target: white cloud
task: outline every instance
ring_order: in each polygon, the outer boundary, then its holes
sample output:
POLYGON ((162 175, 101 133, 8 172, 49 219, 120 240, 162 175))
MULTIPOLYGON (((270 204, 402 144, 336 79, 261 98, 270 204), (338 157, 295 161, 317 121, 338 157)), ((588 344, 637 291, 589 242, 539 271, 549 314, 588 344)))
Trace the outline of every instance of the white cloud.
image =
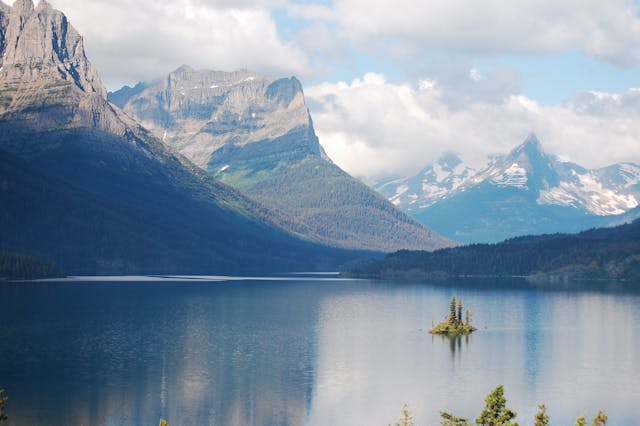
MULTIPOLYGON (((469 103, 455 102, 439 82, 432 79, 425 79, 414 85, 389 83, 381 74, 367 74, 361 79, 356 79, 350 83, 323 84, 308 88, 306 94, 312 109, 316 130, 326 151, 336 163, 352 174, 370 180, 389 175, 414 173, 447 151, 457 151, 468 161, 479 165, 490 154, 507 152, 524 140, 528 133, 535 131, 548 152, 560 155, 588 167, 599 167, 622 161, 640 161, 640 90, 633 89, 623 94, 588 93, 579 95, 572 101, 560 106, 543 106, 524 96, 512 94, 503 96, 500 102, 480 101, 469 103)), ((474 84, 483 84, 482 79, 474 84)))
POLYGON ((627 0, 565 0, 555 1, 533 0, 506 1, 500 0, 468 1, 433 0, 426 1, 400 0, 390 2, 363 0, 334 0, 334 10, 343 30, 356 45, 391 46, 412 56, 421 51, 444 51, 475 56, 525 54, 541 54, 580 50, 598 59, 624 66, 630 66, 640 62, 640 17, 637 3, 627 0))
POLYGON ((279 0, 250 1, 158 0, 51 0, 52 6, 65 12, 72 23, 84 37, 88 56, 99 70, 105 81, 111 88, 141 80, 148 81, 163 75, 183 64, 187 64, 197 68, 228 70, 245 68, 268 74, 304 74, 308 72, 307 55, 294 45, 283 40, 272 15, 272 8, 285 3, 279 0))

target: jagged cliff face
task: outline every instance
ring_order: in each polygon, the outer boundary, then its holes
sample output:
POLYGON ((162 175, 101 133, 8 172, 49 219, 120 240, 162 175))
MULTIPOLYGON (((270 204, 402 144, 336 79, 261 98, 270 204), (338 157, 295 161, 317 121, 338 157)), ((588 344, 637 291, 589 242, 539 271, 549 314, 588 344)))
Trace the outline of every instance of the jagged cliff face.
POLYGON ((127 98, 124 91, 117 92, 112 99, 121 99, 123 109, 152 131, 167 144, 176 149, 211 175, 240 190, 290 219, 291 229, 309 238, 337 247, 378 251, 392 251, 400 249, 433 249, 446 246, 450 243, 419 224, 365 185, 350 176, 330 161, 323 150, 316 136, 300 82, 294 78, 275 79, 244 71, 231 72, 199 71, 183 66, 159 82, 127 98))
POLYGON ((17 84, 27 81, 37 82, 66 81, 74 84, 85 92, 99 94, 106 99, 106 91, 97 73, 85 56, 82 38, 70 24, 63 13, 54 9, 46 0, 41 0, 35 9, 32 0, 17 0, 12 8, 2 5, 3 13, 8 19, 3 19, 4 37, 2 68, 2 79, 9 84, 17 84))
POLYGON ((82 38, 69 22, 65 15, 43 0, 35 8, 32 0, 17 0, 11 8, 4 4, 0 5, 2 30, 2 62, 0 66, 0 115, 3 119, 2 130, 15 135, 36 131, 51 131, 76 128, 93 128, 121 136, 125 135, 128 129, 136 129, 136 133, 145 133, 135 123, 109 104, 106 91, 98 74, 86 57, 82 38))
POLYGON ((240 149, 252 143, 272 142, 269 148, 281 155, 286 153, 290 159, 300 159, 310 155, 326 157, 315 135, 300 83, 297 79, 273 79, 246 71, 226 72, 195 70, 186 65, 169 74, 165 79, 127 100, 120 106, 129 114, 137 119, 166 143, 176 149, 196 164, 217 174, 218 166, 214 153, 223 147, 240 149))
POLYGON ((67 272, 87 274, 156 273, 205 273, 314 267, 309 260, 314 259, 336 266, 349 254, 300 240, 287 231, 279 216, 211 177, 185 158, 172 152, 158 139, 107 100, 107 93, 91 63, 86 58, 81 37, 62 14, 43 0, 35 8, 31 0, 18 0, 12 8, 0 3, 1 39, 3 61, 0 69, 0 248, 34 254, 57 261, 67 272))

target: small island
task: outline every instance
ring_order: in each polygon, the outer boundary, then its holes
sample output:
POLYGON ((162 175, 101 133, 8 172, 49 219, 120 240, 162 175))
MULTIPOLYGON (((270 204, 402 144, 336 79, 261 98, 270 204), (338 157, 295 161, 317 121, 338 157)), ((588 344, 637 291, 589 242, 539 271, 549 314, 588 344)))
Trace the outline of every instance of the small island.
POLYGON ((429 333, 434 334, 446 335, 448 336, 455 337, 464 335, 468 335, 477 330, 476 328, 471 325, 471 312, 467 309, 465 313, 465 322, 462 317, 463 307, 462 301, 453 296, 450 302, 450 311, 447 319, 441 322, 429 330, 429 333))

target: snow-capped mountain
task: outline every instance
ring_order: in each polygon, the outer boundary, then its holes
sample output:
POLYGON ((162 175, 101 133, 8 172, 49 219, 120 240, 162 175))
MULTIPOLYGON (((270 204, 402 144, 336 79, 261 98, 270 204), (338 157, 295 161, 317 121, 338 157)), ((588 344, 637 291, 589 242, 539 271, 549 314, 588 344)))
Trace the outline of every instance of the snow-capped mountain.
POLYGON ((598 169, 590 170, 547 154, 535 135, 530 135, 526 140, 507 155, 494 157, 486 167, 476 172, 466 165, 454 154, 449 154, 413 177, 382 182, 374 186, 387 198, 428 226, 448 237, 463 242, 493 242, 520 235, 554 232, 574 232, 593 226, 604 226, 611 222, 612 216, 621 215, 638 207, 640 199, 640 164, 622 163, 598 169))
POLYGON ((463 164, 461 159, 455 154, 449 153, 442 157, 435 163, 425 168, 415 176, 409 178, 389 179, 375 185, 375 189, 384 195, 394 204, 408 211, 423 209, 428 207, 440 199, 458 188, 476 173, 474 169, 463 164))

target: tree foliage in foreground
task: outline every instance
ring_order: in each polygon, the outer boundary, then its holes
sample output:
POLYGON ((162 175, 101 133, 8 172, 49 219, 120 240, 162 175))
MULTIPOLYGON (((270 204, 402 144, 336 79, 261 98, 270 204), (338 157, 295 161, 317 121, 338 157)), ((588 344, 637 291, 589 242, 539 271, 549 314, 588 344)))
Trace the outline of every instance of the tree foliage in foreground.
MULTIPOLYGON (((479 426, 519 426, 517 422, 512 421, 518 414, 506 406, 506 399, 503 385, 499 385, 493 391, 489 393, 485 399, 485 406, 480 414, 475 420, 475 424, 479 426)), ((471 426, 467 418, 459 417, 447 412, 440 412, 441 419, 441 426, 471 426)), ((546 406, 543 404, 539 404, 539 411, 535 414, 533 426, 548 426, 550 419, 546 412, 546 406)), ((414 418, 405 403, 402 412, 402 416, 399 422, 392 426, 414 426, 414 418)), ((592 422, 592 426, 605 426, 609 418, 602 411, 598 411, 592 422)), ((575 426, 587 426, 587 420, 584 415, 577 418, 575 422, 575 426)))

